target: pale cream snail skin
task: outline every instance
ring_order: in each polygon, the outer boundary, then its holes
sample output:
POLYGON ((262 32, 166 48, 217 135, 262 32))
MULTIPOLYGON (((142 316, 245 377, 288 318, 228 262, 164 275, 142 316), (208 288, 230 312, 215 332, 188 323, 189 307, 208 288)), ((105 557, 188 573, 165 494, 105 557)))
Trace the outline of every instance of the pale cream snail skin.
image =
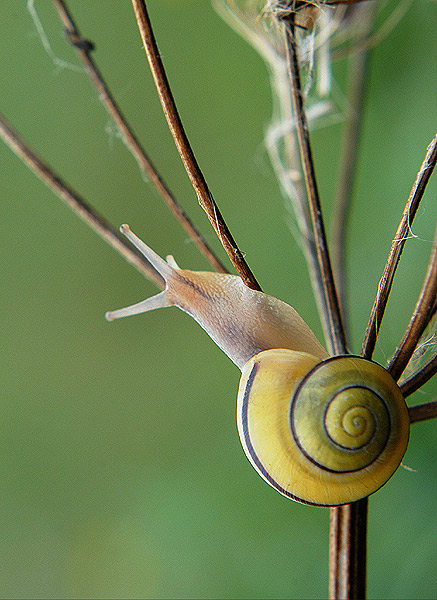
POLYGON ((407 448, 410 422, 406 405, 400 389, 387 371, 377 363, 355 356, 329 356, 312 331, 295 310, 283 301, 247 287, 238 276, 209 272, 196 272, 180 269, 171 255, 165 261, 136 236, 126 224, 119 229, 148 260, 166 282, 164 291, 137 304, 105 314, 108 321, 164 307, 176 306, 193 317, 216 343, 242 371, 237 400, 237 421, 240 438, 246 455, 259 474, 273 487, 285 496, 302 503, 321 506, 334 506, 349 503, 369 495, 384 485, 397 469, 407 448))

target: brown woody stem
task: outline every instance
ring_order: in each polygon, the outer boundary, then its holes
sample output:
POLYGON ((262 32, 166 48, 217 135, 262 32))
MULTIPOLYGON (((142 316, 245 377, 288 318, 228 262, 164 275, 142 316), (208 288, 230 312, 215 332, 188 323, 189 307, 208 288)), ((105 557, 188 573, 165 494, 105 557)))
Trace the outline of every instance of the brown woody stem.
POLYGON ((308 200, 322 277, 323 289, 322 291, 325 317, 328 321, 325 328, 330 334, 329 343, 334 354, 343 354, 347 352, 347 345, 337 293, 335 286, 329 254, 313 160, 307 120, 303 101, 298 60, 297 48, 293 13, 288 18, 284 19, 288 67, 293 105, 296 121, 301 160, 307 192, 308 200))
POLYGON ((413 354, 418 342, 426 327, 433 312, 436 303, 437 291, 437 229, 436 231, 433 247, 423 285, 411 318, 403 337, 395 352, 390 360, 388 364, 387 369, 395 380, 399 379, 413 354))
POLYGON ((81 59, 90 78, 98 91, 99 97, 117 126, 122 136, 124 143, 137 162, 140 168, 146 175, 181 225, 205 257, 217 272, 227 272, 227 270, 215 254, 197 228, 192 222, 169 188, 145 151, 114 98, 92 56, 93 44, 82 37, 76 24, 64 0, 54 0, 55 6, 64 25, 68 39, 76 50, 81 59))
POLYGON ((132 0, 133 5, 141 37, 164 113, 169 127, 189 178, 197 195, 200 204, 206 213, 224 248, 234 266, 246 285, 251 288, 257 290, 261 289, 232 236, 213 198, 198 164, 182 124, 170 87, 160 55, 154 35, 144 0, 132 0))
POLYGON ((419 389, 437 373, 437 355, 436 355, 410 377, 402 382, 400 385, 400 388, 405 398, 410 395, 419 389))
POLYGON ((402 215, 401 220, 395 235, 383 273, 378 285, 378 291, 372 308, 363 343, 361 355, 369 359, 372 357, 382 319, 384 314, 396 270, 406 241, 409 228, 413 221, 426 187, 437 161, 437 134, 429 145, 425 157, 418 173, 402 215))
MULTIPOLYGON (((333 352, 337 354, 347 353, 347 345, 340 307, 332 271, 317 185, 307 122, 303 102, 294 25, 294 13, 284 19, 289 74, 294 111, 296 116, 297 130, 302 164, 316 243, 323 284, 325 311, 328 320, 326 329, 330 332, 330 345, 333 352)), ((330 533, 330 558, 329 562, 330 580, 330 599, 347 599, 364 598, 366 583, 366 547, 367 525, 367 498, 345 506, 331 508, 330 533)))
POLYGON ((410 421, 412 423, 427 420, 433 418, 437 418, 437 401, 433 401, 425 404, 409 407, 409 411, 410 421))
POLYGON ((330 517, 329 581, 329 600, 363 600, 366 595, 366 561, 368 497, 348 505, 331 508, 330 517))
POLYGON ((16 155, 62 200, 86 223, 141 273, 160 287, 164 287, 163 279, 141 254, 126 241, 123 236, 107 222, 82 198, 71 188, 46 164, 40 159, 9 125, 0 114, 0 136, 16 155))

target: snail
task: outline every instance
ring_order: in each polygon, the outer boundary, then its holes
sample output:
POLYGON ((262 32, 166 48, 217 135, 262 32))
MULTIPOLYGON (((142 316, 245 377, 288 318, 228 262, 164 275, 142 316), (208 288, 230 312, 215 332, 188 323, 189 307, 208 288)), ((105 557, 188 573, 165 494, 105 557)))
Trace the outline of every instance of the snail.
POLYGON ((237 398, 237 420, 239 435, 246 455, 258 473, 282 495, 305 504, 324 506, 335 506, 352 502, 368 496, 384 485, 397 469, 406 450, 409 436, 409 417, 403 396, 397 384, 386 370, 375 362, 353 355, 330 356, 298 313, 286 303, 265 293, 248 288, 238 276, 208 272, 197 272, 180 269, 171 255, 164 260, 138 238, 125 224, 119 229, 148 260, 165 281, 165 290, 137 304, 105 314, 111 320, 164 307, 175 306, 192 316, 242 371, 237 398))

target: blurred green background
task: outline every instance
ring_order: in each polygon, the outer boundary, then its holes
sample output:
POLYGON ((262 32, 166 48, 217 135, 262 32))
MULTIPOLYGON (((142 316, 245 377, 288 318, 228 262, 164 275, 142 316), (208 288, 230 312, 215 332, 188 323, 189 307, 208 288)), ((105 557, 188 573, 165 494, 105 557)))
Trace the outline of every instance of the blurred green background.
MULTIPOLYGON (((47 598, 325 598, 327 593, 328 510, 303 506, 282 498, 258 477, 242 453, 235 425, 235 396, 240 373, 192 320, 175 308, 108 324, 103 317, 105 311, 130 304, 154 293, 155 289, 87 228, 2 145, 0 149, 1 179, 1 331, 3 346, 0 374, 2 401, 0 473, 0 597, 47 598)), ((292 303, 319 335, 321 331, 302 257, 289 230, 287 212, 262 144, 272 102, 265 68, 258 56, 220 20, 206 0, 149 0, 149 8, 173 90, 194 149, 221 210, 265 291, 292 303)), ((26 139, 69 182, 115 225, 126 222, 161 255, 172 253, 183 268, 209 268, 139 172, 83 72, 57 68, 42 47, 24 2, 1 2, 1 110, 26 139)), ((379 277, 406 198, 435 129, 434 7, 430 1, 414 2, 403 22, 374 51, 360 167, 349 240, 353 351, 358 352, 379 277)), ((373 598, 435 598, 436 521, 435 448, 432 422, 414 425, 405 462, 414 472, 402 468, 370 502, 369 559, 369 596, 373 598)), ((146 64, 130 2, 70 2, 83 34, 96 42, 98 62, 130 121, 174 191, 219 253, 219 245, 196 201, 166 127, 146 64)), ((431 245, 436 214, 435 195, 430 188, 413 228, 415 237, 407 243, 375 359, 383 362, 393 351, 405 328, 422 281, 431 245)), ((313 138, 323 201, 329 213, 340 141, 339 125, 315 131, 313 138)), ((57 56, 79 64, 66 42, 50 2, 35 3, 57 56)), ((409 400, 420 404, 436 396, 436 386, 432 383, 409 400)), ((343 75, 341 67, 334 73, 341 89, 343 75)))

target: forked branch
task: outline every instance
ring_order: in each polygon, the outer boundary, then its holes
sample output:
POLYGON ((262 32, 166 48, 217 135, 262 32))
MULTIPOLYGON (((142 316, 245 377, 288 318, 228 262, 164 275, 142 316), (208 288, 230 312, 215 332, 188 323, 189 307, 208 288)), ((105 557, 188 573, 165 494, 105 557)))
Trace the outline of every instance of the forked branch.
POLYGON ((213 198, 198 164, 182 124, 163 65, 144 0, 132 0, 136 18, 152 74, 168 125, 185 168, 198 198, 200 204, 206 213, 224 248, 234 266, 246 285, 251 288, 257 290, 261 289, 258 283, 244 258, 226 224, 213 198))
MULTIPOLYGON (((255 289, 259 286, 236 245, 212 197, 186 137, 172 97, 143 1, 132 0, 155 80, 168 122, 183 161, 200 201, 232 261, 246 284, 255 289)), ((315 176, 307 124, 303 106, 293 20, 291 19, 286 31, 290 70, 302 158, 324 285, 323 295, 326 316, 331 334, 331 346, 336 353, 347 352, 343 323, 332 272, 315 176)), ((365 594, 367 498, 358 502, 331 510, 330 579, 330 598, 363 598, 365 594)), ((37 157, 0 116, 0 134, 21 159, 87 223, 141 272, 162 287, 162 280, 150 266, 109 224, 37 157)), ((429 319, 436 301, 437 273, 437 247, 436 243, 415 311, 403 339, 390 364, 391 372, 397 377, 401 375, 429 319)), ((123 134, 128 145, 132 144, 131 150, 146 173, 151 164, 125 121, 109 93, 108 110, 115 110, 113 117, 122 132, 125 125, 127 129, 123 134)), ((437 367, 435 356, 427 365, 403 382, 401 388, 405 396, 411 394, 435 372, 437 367)), ((93 64, 90 54, 93 45, 82 38, 66 13, 66 25, 71 41, 86 60, 93 64)), ((437 401, 409 408, 411 423, 437 416, 437 401)), ((387 277, 388 291, 383 301, 382 317, 396 266, 405 240, 405 233, 398 239, 387 277)), ((416 195, 422 194, 426 183, 418 184, 420 172, 414 186, 418 189, 423 185, 423 190, 411 193, 405 222, 409 226, 412 217, 411 206, 417 199, 416 195)), ((375 341, 364 344, 362 352, 372 354, 375 341)), ((377 314, 374 336, 376 341, 380 320, 377 314)), ((98 77, 96 85, 107 89, 102 79, 98 77)), ((65 8, 65 2, 55 0, 55 4, 65 8)), ((157 174, 159 191, 159 181, 166 187, 157 174)), ((434 139, 434 166, 435 162, 435 143, 434 139)), ((95 66, 94 74, 99 74, 95 66)))

